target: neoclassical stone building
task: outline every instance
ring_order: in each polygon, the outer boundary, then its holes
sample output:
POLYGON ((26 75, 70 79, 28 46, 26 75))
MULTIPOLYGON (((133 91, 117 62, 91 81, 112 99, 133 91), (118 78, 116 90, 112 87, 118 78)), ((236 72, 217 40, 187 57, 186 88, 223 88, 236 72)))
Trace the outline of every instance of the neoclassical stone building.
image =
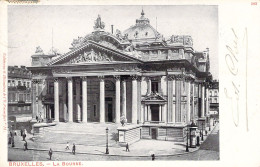
MULTIPOLYGON (((88 35, 73 40, 71 50, 61 56, 45 55, 39 47, 32 57, 32 67, 30 67, 33 77, 33 100, 32 104, 33 110, 33 118, 39 115, 44 119, 51 118, 58 122, 111 122, 120 123, 120 117, 125 115, 128 123, 139 124, 146 126, 175 127, 181 127, 179 132, 184 133, 184 129, 191 121, 204 120, 208 112, 207 83, 212 77, 209 71, 209 50, 198 52, 193 49, 193 42, 191 36, 172 35, 169 39, 166 39, 150 25, 150 22, 142 10, 140 18, 136 20, 136 24, 121 33, 119 30, 110 33, 104 31, 105 25, 100 16, 96 19, 94 26, 94 31, 88 35)), ((158 129, 157 136, 168 132, 158 129)))

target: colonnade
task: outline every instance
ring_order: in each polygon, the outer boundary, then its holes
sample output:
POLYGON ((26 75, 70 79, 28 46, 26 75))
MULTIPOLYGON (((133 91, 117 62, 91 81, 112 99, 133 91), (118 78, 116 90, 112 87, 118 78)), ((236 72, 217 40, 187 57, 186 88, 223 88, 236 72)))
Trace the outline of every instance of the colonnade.
MULTIPOLYGON (((115 121, 116 123, 120 123, 120 116, 125 115, 126 117, 126 81, 122 80, 120 76, 114 76, 115 82, 115 121), (121 98, 120 100, 121 81, 122 83, 122 115, 120 114, 120 104, 121 98)), ((99 100, 100 118, 100 122, 103 123, 105 122, 105 77, 103 76, 98 76, 99 82, 99 100)), ((137 76, 131 76, 132 80, 132 123, 137 123, 138 118, 137 109, 138 111, 137 104, 137 76)), ((82 122, 87 122, 88 118, 87 117, 87 110, 88 106, 87 101, 87 83, 88 77, 84 76, 82 78, 81 76, 82 88, 82 122)), ((73 122, 73 86, 72 77, 68 77, 67 79, 68 89, 68 120, 69 122, 73 122)), ((59 79, 55 77, 54 82, 54 96, 55 116, 55 121, 59 122, 59 79)))

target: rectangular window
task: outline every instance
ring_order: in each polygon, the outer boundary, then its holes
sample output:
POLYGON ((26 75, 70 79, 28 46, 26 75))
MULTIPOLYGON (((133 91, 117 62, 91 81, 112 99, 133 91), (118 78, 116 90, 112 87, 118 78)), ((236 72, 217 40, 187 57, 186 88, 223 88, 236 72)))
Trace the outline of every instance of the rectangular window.
POLYGON ((21 81, 18 81, 18 86, 21 86, 21 81))
POLYGON ((158 81, 152 81, 151 84, 151 91, 155 93, 158 93, 158 81))
POLYGON ((215 96, 217 96, 217 91, 213 92, 215 93, 215 96))
POLYGON ((31 101, 30 96, 30 94, 27 94, 27 101, 31 101))
POLYGON ((96 105, 92 106, 94 107, 94 117, 96 117, 96 105))
POLYGON ((23 101, 23 94, 19 94, 19 100, 17 101, 23 101))
POLYGON ((30 82, 27 82, 27 88, 30 88, 30 82))
POLYGON ((50 83, 49 88, 49 92, 50 94, 54 94, 54 85, 51 85, 50 83))

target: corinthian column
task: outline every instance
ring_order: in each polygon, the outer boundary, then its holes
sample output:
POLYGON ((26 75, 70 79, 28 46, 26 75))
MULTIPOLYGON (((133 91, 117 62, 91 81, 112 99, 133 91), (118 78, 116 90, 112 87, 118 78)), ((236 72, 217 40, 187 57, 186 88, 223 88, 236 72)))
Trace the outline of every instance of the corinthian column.
POLYGON ((81 109, 80 102, 81 104, 80 99, 80 83, 79 79, 76 79, 76 84, 75 82, 76 86, 76 118, 77 122, 80 122, 81 120, 81 109))
POLYGON ((132 123, 136 124, 137 122, 137 76, 132 76, 132 123))
POLYGON ((86 124, 87 120, 87 77, 82 77, 82 122, 85 122, 86 124))
POLYGON ((55 112, 54 117, 55 115, 55 121, 59 122, 59 82, 58 78, 55 78, 54 81, 54 108, 55 112))
POLYGON ((122 91, 123 89, 122 96, 122 115, 125 116, 126 119, 126 81, 124 80, 122 80, 122 91))
POLYGON ((120 123, 120 76, 115 76, 116 84, 116 104, 115 108, 116 106, 115 110, 116 114, 115 115, 116 119, 115 117, 116 123, 120 123))
POLYGON ((70 76, 68 79, 67 77, 68 83, 68 110, 69 118, 69 122, 73 122, 73 86, 72 79, 70 76))
POLYGON ((191 87, 190 82, 191 82, 191 78, 187 77, 189 78, 186 78, 187 84, 187 118, 186 116, 187 120, 187 123, 191 123, 190 122, 191 117, 190 119, 191 108, 190 106, 191 102, 190 104, 191 99, 191 95, 190 97, 191 92, 190 91, 191 87))
POLYGON ((168 112, 164 114, 167 114, 166 120, 165 121, 166 123, 171 122, 175 122, 175 112, 172 111, 174 111, 173 108, 173 83, 175 78, 174 75, 168 75, 167 78, 167 93, 168 99, 167 97, 168 101, 167 104, 168 108, 168 112))
POLYGON ((175 76, 176 80, 176 90, 175 88, 176 94, 175 92, 176 98, 175 97, 176 101, 176 114, 175 112, 176 117, 175 117, 176 122, 180 122, 182 121, 182 117, 181 102, 182 98, 181 100, 182 96, 182 82, 184 82, 183 79, 183 75, 181 74, 179 74, 175 76))
POLYGON ((104 76, 99 76, 100 82, 100 122, 103 123, 105 122, 105 85, 104 76))

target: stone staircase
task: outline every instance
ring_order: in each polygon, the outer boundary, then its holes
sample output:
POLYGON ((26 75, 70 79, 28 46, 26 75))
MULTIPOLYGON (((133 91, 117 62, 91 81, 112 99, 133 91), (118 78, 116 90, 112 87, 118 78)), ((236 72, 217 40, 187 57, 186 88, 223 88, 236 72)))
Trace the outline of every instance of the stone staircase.
POLYGON ((57 125, 55 126, 44 127, 43 131, 39 133, 37 137, 37 141, 43 143, 51 143, 64 144, 68 142, 73 143, 77 143, 77 145, 92 145, 105 146, 106 142, 106 129, 108 126, 108 134, 109 146, 116 145, 116 144, 118 140, 118 135, 117 128, 121 125, 110 123, 112 124, 92 123, 64 123, 60 122, 62 123, 57 123, 57 125))

